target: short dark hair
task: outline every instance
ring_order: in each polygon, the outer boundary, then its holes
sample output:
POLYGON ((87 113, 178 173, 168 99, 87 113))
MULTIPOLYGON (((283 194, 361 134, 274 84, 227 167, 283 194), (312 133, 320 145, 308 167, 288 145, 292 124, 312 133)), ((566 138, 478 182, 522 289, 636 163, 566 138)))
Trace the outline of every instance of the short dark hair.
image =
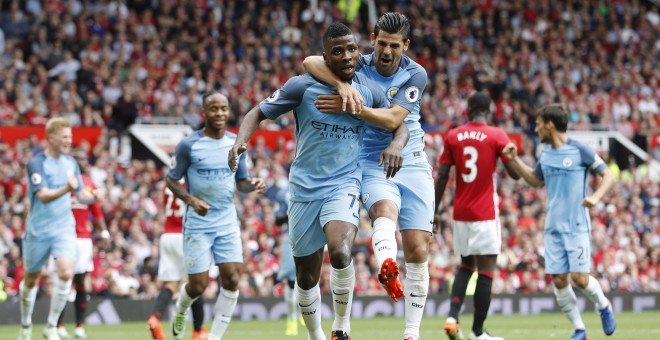
POLYGON ((469 119, 478 115, 482 115, 486 116, 490 111, 491 100, 489 96, 481 92, 477 92, 468 99, 468 106, 467 110, 469 119))
POLYGON ((323 36, 323 41, 324 49, 330 41, 332 39, 343 37, 348 35, 352 35, 353 33, 350 28, 342 23, 338 22, 332 22, 326 30, 323 36))
POLYGON ((407 17, 403 14, 396 12, 388 12, 380 16, 374 28, 374 35, 377 36, 381 30, 391 34, 401 34, 404 42, 409 39, 410 31, 410 23, 407 17))
POLYGON ((202 99, 202 106, 203 108, 206 104, 207 98, 208 98, 216 94, 219 94, 224 96, 225 95, 218 90, 214 89, 203 94, 202 99))
POLYGON ((557 131, 562 132, 566 132, 568 124, 568 113, 561 104, 550 104, 543 106, 537 111, 536 115, 542 119, 544 123, 553 122, 554 125, 557 131))

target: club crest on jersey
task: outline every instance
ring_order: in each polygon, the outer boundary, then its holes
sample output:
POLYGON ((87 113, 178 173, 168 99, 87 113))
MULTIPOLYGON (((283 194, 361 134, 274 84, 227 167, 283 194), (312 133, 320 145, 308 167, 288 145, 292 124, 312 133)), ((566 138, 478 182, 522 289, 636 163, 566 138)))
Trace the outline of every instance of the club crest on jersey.
POLYGON ((572 161, 569 157, 563 159, 562 163, 564 167, 570 167, 572 165, 572 161))
POLYGON ((280 92, 280 90, 279 89, 274 92, 267 98, 266 99, 267 102, 271 103, 275 101, 279 98, 280 92))
POLYGON ((365 193, 362 198, 363 204, 367 204, 365 203, 369 200, 370 196, 368 193, 365 193))
POLYGON ((37 185, 41 183, 42 182, 42 178, 40 174, 36 173, 34 173, 31 177, 31 181, 33 185, 37 185))
POLYGON ((399 87, 393 86, 387 90, 387 98, 390 100, 392 100, 394 96, 398 93, 399 89, 399 87))
POLYGON ((420 91, 419 92, 419 88, 415 86, 411 86, 407 88, 406 88, 405 92, 406 98, 408 102, 412 103, 418 100, 420 91))

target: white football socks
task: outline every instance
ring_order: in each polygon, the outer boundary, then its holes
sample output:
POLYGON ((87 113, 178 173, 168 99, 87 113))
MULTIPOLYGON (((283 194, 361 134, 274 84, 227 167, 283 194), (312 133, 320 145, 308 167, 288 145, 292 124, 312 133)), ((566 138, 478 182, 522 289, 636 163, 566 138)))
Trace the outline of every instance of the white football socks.
POLYGON ((190 306, 197 298, 191 298, 188 294, 186 290, 186 285, 187 287, 188 283, 184 283, 181 287, 179 292, 179 296, 177 299, 175 306, 175 311, 180 314, 185 314, 190 306))
POLYGON ((56 327, 59 317, 67 302, 71 288, 72 280, 70 279, 66 281, 61 280, 58 276, 55 275, 53 285, 53 291, 52 291, 50 304, 48 317, 47 318, 47 322, 49 326, 56 327))
POLYGON ((341 330, 350 335, 350 315, 351 311, 354 287, 355 287, 355 272, 352 261, 346 268, 338 269, 331 267, 330 278, 330 285, 332 293, 335 317, 332 330, 341 330))
POLYGON ((429 280, 428 262, 420 263, 410 263, 406 262, 406 275, 404 287, 405 299, 405 311, 406 327, 404 333, 404 339, 411 335, 415 339, 419 339, 419 331, 421 322, 424 312, 424 308, 428 294, 429 280))
POLYGON ((396 233, 396 222, 386 217, 380 217, 373 221, 372 247, 378 264, 379 271, 384 261, 388 258, 391 258, 396 261, 397 253, 397 245, 395 231, 396 233))
POLYGON ((590 300, 595 304, 599 311, 604 309, 609 305, 609 301, 605 296, 603 291, 599 283, 593 276, 589 276, 589 281, 587 287, 582 290, 586 297, 590 300))
POLYGON ((38 290, 36 285, 29 289, 24 285, 24 281, 21 281, 19 287, 20 304, 21 322, 23 327, 27 327, 32 325, 32 315, 37 294, 38 290))
POLYGON ((208 338, 212 340, 221 339, 228 327, 237 303, 237 299, 240 291, 232 291, 221 289, 221 290, 214 308, 214 313, 215 313, 211 330, 208 338))
POLYGON ((584 330, 585 326, 577 306, 577 299, 575 294, 570 284, 566 287, 562 289, 558 289, 553 283, 553 290, 558 304, 563 313, 564 313, 575 329, 580 329, 584 330))
POLYGON ((295 290, 296 296, 302 317, 305 322, 305 325, 308 331, 308 340, 327 340, 321 326, 321 293, 319 284, 308 290, 303 290, 296 282, 295 290))
POLYGON ((290 288, 288 284, 284 287, 284 299, 287 306, 287 315, 289 320, 298 320, 298 308, 296 298, 296 296, 294 292, 295 288, 290 288))

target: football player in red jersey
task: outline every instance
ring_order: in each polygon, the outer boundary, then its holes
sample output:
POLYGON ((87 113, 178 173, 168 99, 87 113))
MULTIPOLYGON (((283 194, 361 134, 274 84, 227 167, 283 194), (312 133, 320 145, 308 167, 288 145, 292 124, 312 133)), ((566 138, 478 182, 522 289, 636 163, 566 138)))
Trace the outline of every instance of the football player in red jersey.
MULTIPOLYGON (((76 326, 74 333, 75 338, 87 338, 84 326, 85 316, 88 298, 88 292, 85 281, 87 273, 94 271, 93 256, 92 230, 90 227, 90 215, 94 228, 99 234, 101 238, 105 240, 109 239, 109 235, 100 204, 97 200, 91 204, 84 204, 80 202, 73 195, 72 210, 76 224, 76 240, 77 256, 74 268, 74 274, 73 283, 76 293, 74 302, 76 326)), ((87 156, 84 152, 80 151, 73 154, 81 171, 83 190, 92 193, 96 197, 96 186, 89 176, 90 167, 88 161, 87 156)), ((58 321, 58 333, 61 338, 68 338, 68 334, 63 325, 63 321, 64 309, 58 321)))
MULTIPOLYGON (((163 184, 165 211, 166 218, 163 232, 160 238, 160 251, 158 271, 158 278, 162 283, 162 287, 154 305, 153 311, 148 320, 148 326, 154 339, 165 339, 165 335, 160 321, 171 301, 174 293, 179 290, 179 284, 187 275, 184 268, 182 227, 186 205, 181 199, 177 198, 167 186, 163 184)), ((202 326, 204 319, 203 299, 198 299, 191 305, 194 326, 193 339, 208 339, 208 332, 202 326)))
MULTIPOLYGON (((491 289, 497 256, 501 250, 501 231, 494 177, 498 158, 502 159, 509 175, 517 180, 519 176, 510 166, 507 159, 503 154, 503 149, 509 142, 508 135, 499 128, 488 126, 486 117, 490 111, 491 99, 483 93, 476 93, 468 99, 468 116, 469 122, 448 132, 445 138, 444 150, 441 156, 436 185, 436 206, 441 203, 449 177, 450 166, 455 166, 456 188, 453 209, 453 236, 455 251, 460 256, 462 261, 451 290, 451 303, 449 316, 444 327, 445 331, 450 339, 464 339, 458 324, 458 317, 466 292, 468 282, 474 271, 478 270, 478 276, 474 299, 474 320, 470 339, 481 340, 502 340, 488 334, 483 328, 491 300, 491 289)), ((438 222, 434 227, 438 230, 438 222)))

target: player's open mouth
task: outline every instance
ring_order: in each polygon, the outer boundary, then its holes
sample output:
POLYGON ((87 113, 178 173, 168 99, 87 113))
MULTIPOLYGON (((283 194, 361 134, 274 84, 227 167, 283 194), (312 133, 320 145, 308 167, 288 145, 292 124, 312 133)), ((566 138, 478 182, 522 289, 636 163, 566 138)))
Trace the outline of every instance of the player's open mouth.
POLYGON ((386 58, 380 58, 381 64, 385 66, 389 65, 391 63, 392 59, 386 58))
POLYGON ((342 72, 347 73, 345 74, 349 74, 353 72, 354 68, 355 67, 351 65, 347 65, 342 68, 342 72))

